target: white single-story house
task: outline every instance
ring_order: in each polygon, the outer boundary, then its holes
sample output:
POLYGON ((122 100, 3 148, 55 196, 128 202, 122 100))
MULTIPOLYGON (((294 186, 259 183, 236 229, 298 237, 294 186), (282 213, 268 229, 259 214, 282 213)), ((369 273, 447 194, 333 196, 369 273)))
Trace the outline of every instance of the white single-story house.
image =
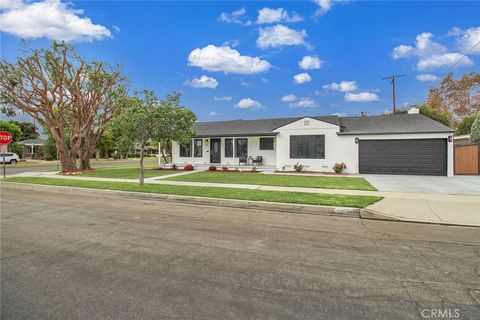
POLYGON ((343 162, 347 165, 346 173, 400 174, 453 176, 453 129, 418 113, 369 116, 355 116, 351 117, 323 116, 205 122, 199 122, 195 124, 196 135, 189 144, 183 146, 173 141, 172 150, 172 161, 178 165, 189 164, 197 165, 212 164, 219 166, 233 166, 238 167, 244 164, 273 167, 279 170, 293 170, 293 166, 298 163, 304 165, 305 169, 310 171, 333 172, 333 166, 337 163, 343 162))

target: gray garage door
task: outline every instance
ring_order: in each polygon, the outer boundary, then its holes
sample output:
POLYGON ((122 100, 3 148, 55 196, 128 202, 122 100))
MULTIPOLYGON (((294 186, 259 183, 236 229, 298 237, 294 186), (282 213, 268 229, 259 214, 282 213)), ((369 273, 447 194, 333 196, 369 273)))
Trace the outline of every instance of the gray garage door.
POLYGON ((396 174, 427 175, 444 176, 447 172, 447 143, 446 139, 413 139, 409 140, 359 140, 359 172, 366 174, 396 174))

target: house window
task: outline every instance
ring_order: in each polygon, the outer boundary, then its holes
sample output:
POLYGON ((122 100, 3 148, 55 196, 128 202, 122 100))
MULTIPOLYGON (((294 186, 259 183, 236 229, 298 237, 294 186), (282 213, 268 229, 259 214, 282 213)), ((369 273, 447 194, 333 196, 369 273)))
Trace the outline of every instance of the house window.
POLYGON ((290 136, 290 158, 295 159, 325 159, 325 135, 299 135, 297 136, 290 136))
POLYGON ((203 146, 202 139, 195 139, 194 142, 194 157, 203 157, 203 146))
POLYGON ((274 138, 260 138, 260 150, 274 150, 274 138))
POLYGON ((246 138, 242 138, 240 139, 236 139, 236 157, 247 157, 248 153, 248 141, 246 138))
POLYGON ((232 158, 233 156, 233 139, 225 139, 225 157, 228 158, 232 158))
POLYGON ((190 142, 186 144, 180 145, 180 157, 191 157, 191 140, 190 142))

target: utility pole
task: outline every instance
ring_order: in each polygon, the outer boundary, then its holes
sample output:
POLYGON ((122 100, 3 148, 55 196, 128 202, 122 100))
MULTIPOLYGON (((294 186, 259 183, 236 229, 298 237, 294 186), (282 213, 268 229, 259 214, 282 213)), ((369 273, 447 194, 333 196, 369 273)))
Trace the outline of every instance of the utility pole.
POLYGON ((392 90, 392 111, 394 114, 396 110, 395 85, 395 79, 401 77, 406 76, 402 74, 403 75, 394 75, 387 77, 386 77, 381 80, 391 80, 392 90))

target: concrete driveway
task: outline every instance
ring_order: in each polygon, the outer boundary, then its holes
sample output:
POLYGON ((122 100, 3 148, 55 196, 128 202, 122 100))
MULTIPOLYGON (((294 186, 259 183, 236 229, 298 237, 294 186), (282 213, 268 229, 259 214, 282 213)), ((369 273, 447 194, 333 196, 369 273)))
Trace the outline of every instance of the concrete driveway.
POLYGON ((458 176, 450 177, 428 176, 400 175, 361 175, 380 191, 393 192, 404 192, 423 193, 446 194, 475 195, 480 195, 480 176, 458 176))

